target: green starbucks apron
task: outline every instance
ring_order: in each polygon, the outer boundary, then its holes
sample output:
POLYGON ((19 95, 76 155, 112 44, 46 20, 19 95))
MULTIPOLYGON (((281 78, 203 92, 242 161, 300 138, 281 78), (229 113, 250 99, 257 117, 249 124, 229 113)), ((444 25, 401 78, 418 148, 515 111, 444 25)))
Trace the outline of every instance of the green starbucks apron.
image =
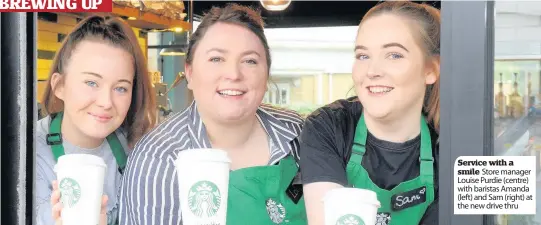
POLYGON ((280 161, 278 165, 252 167, 237 170, 230 172, 229 196, 227 218, 227 225, 252 225, 254 224, 261 225, 288 224, 293 225, 307 225, 304 200, 301 185, 296 188, 291 183, 299 171, 293 156, 290 155, 280 161))
MULTIPOLYGON (((63 117, 63 112, 58 112, 55 116, 51 115, 52 119, 49 129, 49 133, 46 138, 47 144, 51 146, 52 151, 56 162, 59 157, 65 154, 63 146, 63 142, 61 132, 61 125, 63 117)), ((114 156, 119 167, 119 171, 121 174, 126 164, 127 157, 123 148, 118 138, 114 132, 106 138, 114 156)))
POLYGON ((351 156, 347 166, 347 175, 350 185, 356 188, 368 189, 376 192, 381 205, 379 209, 376 221, 376 225, 418 225, 428 207, 434 200, 434 179, 432 150, 430 133, 424 117, 421 120, 421 133, 420 164, 420 175, 416 178, 401 183, 390 191, 378 187, 370 178, 367 171, 361 165, 362 159, 364 155, 367 135, 367 130, 364 119, 362 114, 356 128, 353 147, 351 156))

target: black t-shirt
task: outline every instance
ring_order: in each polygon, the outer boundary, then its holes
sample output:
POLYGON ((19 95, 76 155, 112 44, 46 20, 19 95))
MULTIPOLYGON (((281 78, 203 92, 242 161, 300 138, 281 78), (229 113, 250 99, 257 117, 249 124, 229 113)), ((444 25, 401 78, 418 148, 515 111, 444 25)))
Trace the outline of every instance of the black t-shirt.
MULTIPOLYGON (((348 185, 346 169, 351 153, 356 127, 362 113, 362 106, 355 96, 348 99, 336 101, 315 111, 306 120, 300 139, 300 167, 303 184, 318 182, 333 182, 344 186, 348 185)), ((361 163, 375 184, 388 191, 402 182, 413 179, 419 176, 420 168, 420 136, 403 143, 394 143, 378 139, 368 132, 367 139, 366 152, 361 163)), ((438 195, 438 163, 439 151, 438 134, 429 123, 433 148, 436 200, 438 195)), ((428 212, 434 212, 435 216, 425 214, 424 222, 429 217, 436 216, 437 225, 437 204, 433 204, 428 212)))

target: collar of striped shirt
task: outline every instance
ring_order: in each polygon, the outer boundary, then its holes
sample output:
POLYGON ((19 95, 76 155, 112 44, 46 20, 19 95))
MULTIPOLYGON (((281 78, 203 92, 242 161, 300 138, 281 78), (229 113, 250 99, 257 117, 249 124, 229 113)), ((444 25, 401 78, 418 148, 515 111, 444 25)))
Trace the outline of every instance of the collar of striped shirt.
MULTIPOLYGON (((299 135, 300 130, 292 129, 287 126, 284 122, 277 118, 277 116, 282 117, 292 116, 291 113, 266 105, 261 105, 255 114, 268 135, 271 142, 270 145, 270 154, 269 165, 273 165, 277 163, 282 159, 292 152, 292 147, 290 143, 299 135)), ((211 145, 207 135, 206 129, 197 110, 197 105, 194 101, 188 109, 189 121, 188 127, 190 130, 189 134, 191 139, 191 148, 210 148, 211 145)))

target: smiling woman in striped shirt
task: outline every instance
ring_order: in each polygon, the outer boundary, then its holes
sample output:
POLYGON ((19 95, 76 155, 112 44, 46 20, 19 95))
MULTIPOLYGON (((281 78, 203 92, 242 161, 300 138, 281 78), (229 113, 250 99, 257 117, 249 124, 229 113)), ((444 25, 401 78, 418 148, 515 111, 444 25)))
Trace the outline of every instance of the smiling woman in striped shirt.
POLYGON ((271 62, 269 49, 263 30, 263 23, 259 14, 248 8, 237 5, 229 5, 223 8, 212 8, 203 20, 191 38, 186 57, 186 65, 185 69, 188 86, 193 92, 195 100, 189 108, 171 118, 146 135, 137 145, 128 162, 121 192, 120 223, 124 225, 144 225, 181 224, 181 216, 178 187, 174 161, 179 151, 198 148, 218 148, 226 150, 232 160, 232 169, 231 176, 243 177, 237 185, 231 186, 229 193, 227 224, 277 224, 283 221, 289 224, 306 224, 304 201, 298 193, 302 188, 296 184, 298 172, 297 164, 298 138, 303 121, 296 113, 261 105, 266 90, 271 62), (267 202, 276 203, 278 210, 266 209, 267 202), (276 176, 282 179, 280 185, 265 185, 276 182, 276 176), (257 198, 245 193, 260 193, 257 198))

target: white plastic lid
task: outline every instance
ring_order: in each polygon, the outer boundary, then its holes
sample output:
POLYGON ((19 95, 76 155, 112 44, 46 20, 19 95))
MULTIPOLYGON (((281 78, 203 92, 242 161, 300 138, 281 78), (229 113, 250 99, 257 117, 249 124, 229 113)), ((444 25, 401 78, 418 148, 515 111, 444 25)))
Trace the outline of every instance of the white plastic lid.
POLYGON ((374 205, 378 208, 381 206, 379 201, 378 201, 376 192, 367 189, 353 188, 337 188, 331 190, 327 192, 323 199, 323 201, 335 200, 338 199, 346 201, 357 202, 362 202, 374 205))
POLYGON ((188 160, 189 161, 197 161, 218 162, 231 163, 231 160, 228 155, 226 151, 219 149, 214 149, 209 148, 205 149, 189 149, 180 151, 177 156, 177 160, 180 161, 188 160))
POLYGON ((107 168, 106 164, 102 158, 94 155, 88 154, 65 154, 67 155, 60 156, 56 165, 55 166, 55 173, 57 169, 57 168, 66 166, 67 167, 73 166, 90 165, 103 167, 107 168))

